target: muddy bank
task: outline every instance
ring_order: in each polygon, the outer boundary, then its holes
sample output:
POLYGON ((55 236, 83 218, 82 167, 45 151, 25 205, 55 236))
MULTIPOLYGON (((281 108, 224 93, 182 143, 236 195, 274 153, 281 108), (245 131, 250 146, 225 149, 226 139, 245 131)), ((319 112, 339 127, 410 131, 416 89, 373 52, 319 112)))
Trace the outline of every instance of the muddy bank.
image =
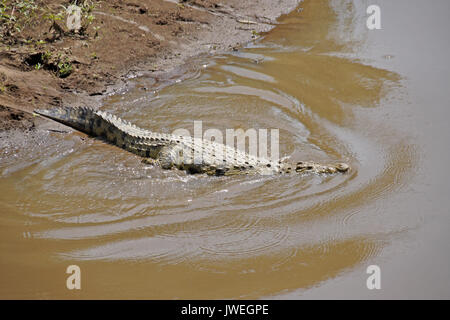
POLYGON ((64 105, 83 105, 98 106, 104 94, 124 86, 130 77, 140 73, 157 78, 163 77, 176 67, 188 63, 190 58, 202 54, 212 54, 230 50, 238 50, 241 45, 260 36, 275 26, 277 17, 294 9, 299 0, 284 0, 275 2, 268 0, 232 0, 228 1, 210 0, 165 1, 161 0, 127 1, 118 0, 108 1, 77 1, 81 7, 81 29, 70 30, 67 24, 67 7, 74 1, 49 0, 45 1, 14 0, 6 2, 1 9, 0 72, 0 130, 15 128, 32 129, 36 120, 31 114, 32 109, 64 105))

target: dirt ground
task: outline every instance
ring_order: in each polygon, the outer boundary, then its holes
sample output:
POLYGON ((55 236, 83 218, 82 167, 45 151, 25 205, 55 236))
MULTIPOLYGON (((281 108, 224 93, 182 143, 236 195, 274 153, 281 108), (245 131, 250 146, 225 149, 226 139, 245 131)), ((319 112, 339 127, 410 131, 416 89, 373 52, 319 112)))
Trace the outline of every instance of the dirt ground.
POLYGON ((202 54, 212 54, 229 50, 239 50, 241 45, 258 37, 276 25, 276 18, 296 7, 298 0, 122 0, 96 1, 26 0, 4 0, 0 5, 0 130, 34 128, 33 109, 64 105, 89 105, 94 107, 100 105, 102 96, 113 88, 124 86, 131 75, 142 74, 158 77, 185 63, 194 56, 202 54), (69 15, 67 10, 68 6, 75 3, 81 8, 81 29, 70 30, 67 21, 69 15))

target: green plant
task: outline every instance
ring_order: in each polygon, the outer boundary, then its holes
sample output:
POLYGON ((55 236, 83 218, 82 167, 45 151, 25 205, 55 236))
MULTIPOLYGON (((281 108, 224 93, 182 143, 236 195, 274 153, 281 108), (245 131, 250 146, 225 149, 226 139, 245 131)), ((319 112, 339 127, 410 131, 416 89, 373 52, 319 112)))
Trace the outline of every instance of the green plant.
POLYGON ((10 33, 12 29, 13 30, 15 29, 14 27, 16 19, 14 15, 12 13, 12 8, 7 4, 6 0, 2 0, 0 3, 0 31, 10 33))
POLYGON ((95 38, 99 37, 98 36, 98 31, 100 28, 100 26, 97 26, 93 27, 95 32, 94 37, 95 38))
POLYGON ((6 0, 2 0, 0 3, 0 21, 5 22, 6 22, 12 18, 8 13, 11 8, 7 5, 6 0))
POLYGON ((63 16, 64 16, 63 12, 59 12, 56 14, 50 12, 46 12, 48 13, 44 14, 43 18, 52 22, 54 22, 62 20, 63 16))
POLYGON ((10 32, 14 30, 22 33, 23 28, 31 23, 32 19, 35 15, 35 13, 38 7, 33 0, 17 0, 13 1, 1 0, 0 3, 0 21, 3 25, 0 25, 0 30, 2 27, 10 32))
POLYGON ((37 70, 40 70, 42 68, 42 64, 38 62, 35 66, 36 71, 37 70))
POLYGON ((58 62, 57 69, 58 69, 57 73, 60 78, 64 78, 68 76, 72 73, 73 68, 71 63, 69 62, 60 62, 59 64, 58 62))
POLYGON ((95 17, 92 13, 95 8, 96 5, 91 1, 89 1, 85 0, 81 6, 82 18, 83 23, 82 26, 82 31, 85 32, 95 19, 95 17))
POLYGON ((26 17, 30 17, 33 15, 34 15, 36 8, 37 10, 37 6, 34 1, 35 0, 19 0, 21 1, 16 1, 15 6, 15 7, 20 13, 22 15, 26 17))
POLYGON ((52 55, 53 54, 49 51, 45 51, 42 55, 42 61, 47 62, 51 59, 52 55))

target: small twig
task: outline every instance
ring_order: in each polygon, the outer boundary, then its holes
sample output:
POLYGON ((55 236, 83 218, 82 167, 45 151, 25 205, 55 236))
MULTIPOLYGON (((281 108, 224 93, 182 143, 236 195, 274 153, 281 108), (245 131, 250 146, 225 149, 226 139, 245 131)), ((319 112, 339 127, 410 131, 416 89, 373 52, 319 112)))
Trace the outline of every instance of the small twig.
POLYGON ((52 129, 48 129, 46 130, 50 132, 61 133, 69 133, 69 131, 60 130, 52 129))
POLYGON ((248 20, 243 20, 237 19, 239 20, 235 20, 238 22, 244 24, 258 24, 257 22, 248 20))
POLYGON ((11 22, 13 18, 16 18, 14 16, 15 6, 13 6, 10 18, 10 20, 11 22))

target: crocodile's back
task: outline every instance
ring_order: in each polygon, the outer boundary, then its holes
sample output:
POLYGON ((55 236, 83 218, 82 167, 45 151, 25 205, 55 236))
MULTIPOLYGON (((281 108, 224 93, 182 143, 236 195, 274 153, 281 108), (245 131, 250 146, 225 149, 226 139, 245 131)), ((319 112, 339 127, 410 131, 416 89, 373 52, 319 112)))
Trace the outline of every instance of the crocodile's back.
POLYGON ((169 146, 162 149, 159 158, 163 167, 168 168, 173 166, 179 169, 187 170, 191 172, 196 172, 220 175, 229 175, 243 173, 251 173, 270 174, 275 172, 279 169, 280 165, 267 159, 254 156, 233 147, 219 143, 196 138, 171 135, 169 146))

